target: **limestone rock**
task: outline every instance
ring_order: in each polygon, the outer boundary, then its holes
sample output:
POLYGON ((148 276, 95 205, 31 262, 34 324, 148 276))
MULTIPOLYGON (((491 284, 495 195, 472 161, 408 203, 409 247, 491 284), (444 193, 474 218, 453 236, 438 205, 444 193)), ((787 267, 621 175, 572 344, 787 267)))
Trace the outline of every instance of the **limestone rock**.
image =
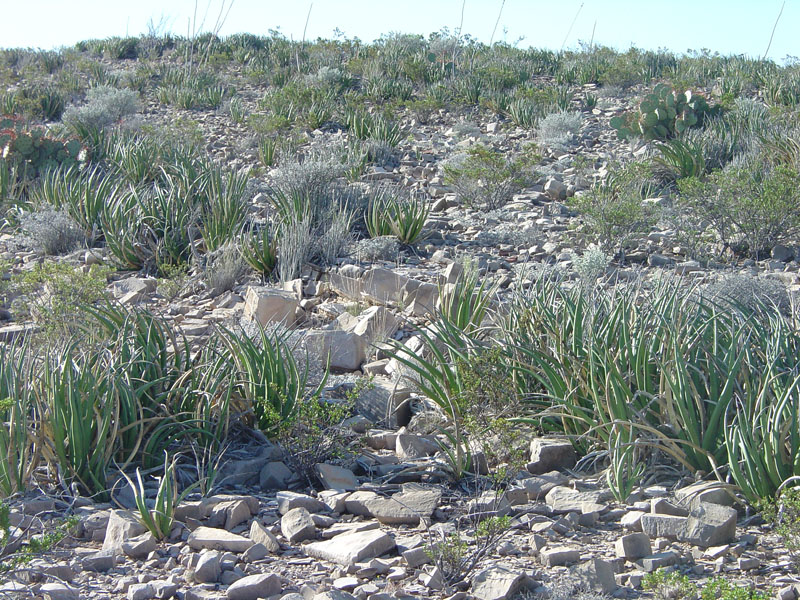
POLYGON ((249 286, 245 294, 244 318, 253 320, 263 326, 269 323, 280 323, 286 326, 292 326, 296 320, 296 312, 299 307, 299 301, 294 293, 280 289, 249 286))
POLYGON ((264 573, 246 576, 242 578, 230 585, 227 590, 227 600, 254 600, 265 599, 280 593, 282 587, 280 577, 273 573, 264 573))
POLYGON ((299 507, 290 510, 281 517, 281 531, 285 538, 291 543, 295 543, 310 539, 316 536, 316 527, 309 512, 305 508, 299 507))
POLYGON ((111 550, 118 554, 123 552, 123 543, 132 538, 143 534, 147 532, 146 528, 134 515, 131 511, 125 510, 112 510, 109 517, 102 549, 105 550, 111 550))
POLYGON ((575 584, 577 588, 587 590, 598 592, 604 594, 610 594, 615 591, 617 587, 614 570, 611 564, 601 559, 593 559, 576 566, 570 569, 570 581, 575 584))
POLYGON ((575 466, 577 458, 575 451, 569 440, 554 438, 536 438, 531 441, 530 448, 530 462, 527 466, 527 470, 531 473, 536 475, 545 473, 559 469, 570 468, 575 466))
POLYGON ((280 544, 275 536, 260 523, 255 520, 251 523, 249 538, 256 544, 262 544, 270 552, 275 553, 280 551, 280 544))
POLYGON ((505 600, 514 596, 522 587, 526 583, 527 577, 524 573, 514 571, 502 566, 491 566, 477 573, 474 577, 472 583, 472 595, 479 600, 505 600))
POLYGON ((197 563, 194 568, 194 580, 199 583, 213 583, 218 581, 221 574, 220 553, 212 550, 202 552, 197 559, 197 563))
POLYGON ((326 512, 327 506, 319 500, 308 495, 289 491, 281 491, 276 494, 276 498, 278 503, 278 511, 283 515, 295 508, 301 507, 306 509, 310 513, 326 512))
POLYGON ((685 528, 678 536, 679 540, 703 547, 716 546, 731 542, 735 539, 737 517, 737 513, 734 508, 706 502, 700 502, 696 508, 692 510, 685 523, 685 528))
POLYGON ((380 530, 372 530, 341 534, 327 541, 311 543, 303 547, 304 552, 309 556, 347 566, 380 556, 394 549, 396 544, 390 535, 380 530))
POLYGON ((366 351, 367 345, 363 337, 354 333, 338 330, 317 330, 306 333, 305 340, 306 347, 313 350, 323 362, 327 363, 329 367, 336 370, 349 371, 358 370, 366 359, 366 351))
POLYGON ((358 486, 358 481, 353 472, 345 468, 325 463, 320 463, 315 466, 316 473, 324 487, 329 490, 348 491, 354 491, 358 486))
POLYGON ((190 547, 195 550, 209 549, 224 550, 236 553, 240 553, 246 551, 254 542, 239 535, 234 534, 222 529, 213 528, 201 526, 194 530, 189 536, 187 542, 190 547))
POLYGON ((652 554, 652 549, 649 536, 644 533, 634 533, 623 536, 615 542, 615 549, 617 556, 630 561, 634 561, 648 555, 652 554))

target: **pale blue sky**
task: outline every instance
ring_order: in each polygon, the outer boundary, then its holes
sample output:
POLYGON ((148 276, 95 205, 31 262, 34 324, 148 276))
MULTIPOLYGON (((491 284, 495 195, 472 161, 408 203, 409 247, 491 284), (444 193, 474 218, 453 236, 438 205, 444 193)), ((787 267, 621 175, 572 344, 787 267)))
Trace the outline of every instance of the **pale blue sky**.
MULTIPOLYGON (((672 0, 665 2, 622 0, 506 0, 496 38, 512 42, 523 36, 522 46, 559 49, 567 36, 566 48, 576 48, 579 40, 589 41, 596 23, 594 42, 623 50, 633 45, 645 49, 669 48, 677 52, 705 48, 725 54, 764 55, 782 0, 672 0), (567 37, 573 18, 576 23, 567 37)), ((367 42, 391 31, 427 34, 446 26, 453 30, 460 24, 462 0, 235 0, 221 34, 248 32, 266 35, 269 29, 279 28, 288 38, 301 39, 309 5, 313 2, 306 38, 331 38, 337 27, 349 37, 356 36, 367 42)), ((166 17, 174 34, 186 35, 188 20, 195 8, 195 0, 4 0, 0 18, 0 47, 54 47, 73 44, 78 40, 128 34, 135 35, 146 31, 148 20, 166 17)), ((787 55, 800 56, 800 0, 788 0, 768 56, 779 62, 787 55)), ((501 0, 467 0, 462 31, 488 43, 501 5, 501 0)), ((205 29, 211 29, 222 0, 211 0, 205 29)), ((204 12, 210 0, 198 0, 199 14, 204 12)))

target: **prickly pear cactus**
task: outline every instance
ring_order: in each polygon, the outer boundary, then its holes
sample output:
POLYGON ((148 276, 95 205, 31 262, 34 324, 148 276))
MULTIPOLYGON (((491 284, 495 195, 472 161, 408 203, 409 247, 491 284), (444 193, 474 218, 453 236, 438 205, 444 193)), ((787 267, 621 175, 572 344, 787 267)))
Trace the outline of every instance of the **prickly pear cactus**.
POLYGON ((42 128, 26 128, 22 119, 14 116, 2 115, 0 119, 0 159, 19 165, 24 165, 29 176, 34 177, 45 170, 62 164, 69 166, 83 162, 88 158, 86 150, 77 139, 59 139, 48 136, 46 130, 42 128))
POLYGON ((610 125, 617 130, 619 139, 626 139, 636 136, 649 140, 666 140, 702 123, 706 115, 712 110, 703 96, 694 94, 689 90, 679 92, 664 84, 659 84, 641 100, 637 112, 629 112, 611 119, 610 125))

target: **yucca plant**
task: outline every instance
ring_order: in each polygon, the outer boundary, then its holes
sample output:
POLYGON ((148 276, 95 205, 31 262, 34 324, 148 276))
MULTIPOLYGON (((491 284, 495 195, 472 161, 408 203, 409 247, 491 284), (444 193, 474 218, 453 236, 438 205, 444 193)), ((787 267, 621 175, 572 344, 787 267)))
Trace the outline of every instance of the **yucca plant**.
POLYGON ((230 171, 225 177, 219 168, 212 168, 208 174, 208 181, 205 192, 206 198, 202 204, 199 228, 204 241, 206 250, 212 252, 218 249, 240 232, 247 214, 248 208, 244 198, 247 184, 247 177, 230 171))
POLYGON ((277 150, 278 144, 275 138, 266 137, 259 140, 258 145, 258 153, 259 159, 264 167, 272 167, 276 164, 277 156, 277 150))
POLYGON ((392 234, 396 236, 401 243, 409 245, 419 240, 423 232, 424 225, 429 214, 430 208, 427 201, 413 194, 407 201, 394 200, 388 206, 388 216, 389 224, 392 234))
POLYGON ((119 397, 125 390, 124 380, 110 376, 98 355, 79 351, 73 343, 64 352, 50 354, 41 378, 33 385, 36 408, 42 419, 43 454, 61 473, 67 482, 77 484, 85 492, 104 501, 108 496, 107 473, 115 453, 119 425, 118 421, 119 397))
POLYGON ((497 283, 489 284, 487 278, 479 278, 478 269, 473 264, 468 264, 453 284, 440 286, 439 291, 439 309, 449 322, 462 331, 468 334, 474 333, 481 328, 499 289, 497 283))
POLYGON ((251 230, 249 234, 245 235, 240 250, 242 255, 247 263, 255 270, 261 274, 262 278, 266 279, 273 273, 278 261, 278 254, 277 241, 275 232, 271 226, 263 226, 260 228, 251 230))
POLYGON ((0 495, 6 497, 18 492, 25 491, 38 464, 39 458, 39 446, 35 424, 31 417, 31 405, 28 385, 34 374, 33 366, 27 345, 10 344, 0 347, 0 495))
POLYGON ((258 428, 269 434, 275 434, 290 423, 294 417, 299 403, 305 398, 318 398, 327 378, 323 377, 319 385, 310 390, 306 390, 309 378, 308 364, 300 367, 288 342, 288 333, 270 332, 261 327, 255 340, 244 333, 238 334, 228 330, 222 331, 223 353, 237 374, 234 383, 237 396, 243 400, 254 414, 258 428))
POLYGON ((157 540, 163 540, 168 537, 173 527, 176 508, 180 503, 194 488, 197 484, 186 488, 183 492, 179 494, 175 473, 177 459, 171 459, 165 452, 164 471, 159 484, 152 508, 148 504, 145 487, 140 470, 136 469, 136 482, 123 472, 125 478, 133 491, 136 505, 140 521, 157 540))
POLYGON ((364 215, 364 220, 367 231, 372 238, 386 236, 392 233, 391 219, 389 217, 389 205, 394 201, 390 191, 386 189, 381 189, 371 195, 368 202, 367 209, 364 215))
POLYGON ((688 142, 677 138, 655 146, 660 155, 654 159, 656 164, 660 166, 672 177, 676 179, 691 177, 702 177, 706 172, 706 162, 702 145, 696 142, 688 142))

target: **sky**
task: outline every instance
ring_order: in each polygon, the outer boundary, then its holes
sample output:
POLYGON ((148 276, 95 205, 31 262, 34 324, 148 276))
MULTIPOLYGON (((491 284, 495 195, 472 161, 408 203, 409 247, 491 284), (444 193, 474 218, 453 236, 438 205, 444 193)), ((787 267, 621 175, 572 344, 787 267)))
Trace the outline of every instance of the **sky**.
MULTIPOLYGON (((764 55, 783 0, 671 0, 665 4, 644 0, 505 0, 455 0, 234 0, 220 33, 224 35, 242 32, 266 35, 270 29, 277 29, 287 37, 300 40, 308 17, 306 39, 332 38, 337 28, 349 38, 356 37, 369 42, 389 32, 429 34, 444 27, 457 31, 463 15, 462 31, 487 44, 500 14, 495 39, 526 47, 549 48, 577 48, 581 41, 609 46, 623 51, 633 46, 643 49, 667 48, 679 53, 706 48, 724 54, 745 54, 756 58, 764 55)), ((212 30, 223 3, 227 9, 231 0, 0 0, 0 47, 29 47, 50 49, 88 39, 146 33, 149 23, 165 23, 174 34, 185 35, 196 6, 198 25, 207 11, 203 31, 212 30)), ((786 56, 800 56, 800 0, 787 0, 767 56, 780 63, 786 56)))

